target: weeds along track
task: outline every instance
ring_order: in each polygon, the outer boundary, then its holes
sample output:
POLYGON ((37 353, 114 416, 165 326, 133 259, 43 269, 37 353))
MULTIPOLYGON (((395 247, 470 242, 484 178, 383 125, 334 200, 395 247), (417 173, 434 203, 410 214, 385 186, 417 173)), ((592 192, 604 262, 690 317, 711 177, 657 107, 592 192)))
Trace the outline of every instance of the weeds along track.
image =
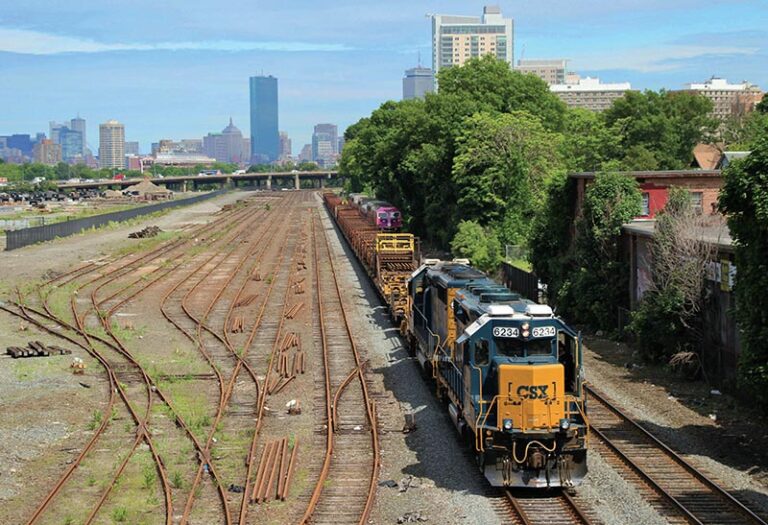
MULTIPOLYGON (((142 442, 148 447, 160 478, 161 491, 165 502, 166 524, 171 521, 171 502, 169 484, 163 464, 148 429, 149 411, 153 402, 153 392, 158 392, 141 366, 130 354, 115 335, 108 322, 109 315, 104 315, 98 308, 100 304, 94 291, 90 296, 93 309, 98 312, 108 339, 86 328, 87 313, 78 313, 75 294, 71 296, 72 324, 53 313, 47 303, 47 294, 42 293, 44 310, 38 310, 25 306, 25 299, 20 296, 16 306, 18 310, 10 312, 25 318, 34 325, 52 334, 65 339, 89 352, 106 369, 109 385, 109 396, 106 406, 109 417, 103 417, 94 434, 81 453, 46 497, 30 519, 33 524, 46 510, 98 439, 109 429, 116 435, 115 426, 108 423, 122 414, 115 409, 128 412, 136 427, 131 431, 127 424, 125 433, 131 437, 132 445, 120 447, 129 450, 99 499, 95 508, 83 522, 89 523, 93 519, 135 451, 142 442), (62 328, 81 337, 83 342, 44 326, 39 320, 52 320, 62 328), (140 414, 134 406, 143 396, 147 396, 144 413, 140 414), (124 406, 116 405, 116 396, 122 400, 124 406)), ((112 272, 102 272, 78 288, 94 284, 108 274, 113 282, 127 273, 130 268, 181 247, 185 242, 179 240, 166 243, 162 246, 129 262, 124 257, 120 258, 121 265, 112 272)), ((98 266, 90 264, 51 280, 48 284, 61 284, 94 272, 98 266)), ((225 218, 197 229, 198 235, 214 227, 221 227, 229 220, 242 216, 242 212, 228 214, 225 218)), ((162 278, 168 271, 142 286, 128 298, 134 297, 162 278)), ((159 397, 167 403, 167 399, 159 392, 159 397)), ((121 291, 125 291, 132 286, 122 286, 121 291)), ((117 309, 116 305, 110 309, 110 314, 117 309)))
POLYGON ((326 436, 325 455, 301 523, 366 523, 373 501, 378 474, 380 457, 375 407, 369 395, 362 362, 348 320, 333 254, 324 226, 315 212, 312 224, 312 239, 317 311, 319 319, 319 332, 314 338, 322 343, 323 383, 317 390, 316 406, 324 407, 324 425, 317 425, 316 432, 326 436))
POLYGON ((641 494, 669 523, 720 524, 732 525, 753 524, 765 525, 765 521, 700 471, 617 408, 608 399, 589 387, 589 412, 592 434, 597 442, 596 447, 600 454, 630 482, 637 486, 641 494))

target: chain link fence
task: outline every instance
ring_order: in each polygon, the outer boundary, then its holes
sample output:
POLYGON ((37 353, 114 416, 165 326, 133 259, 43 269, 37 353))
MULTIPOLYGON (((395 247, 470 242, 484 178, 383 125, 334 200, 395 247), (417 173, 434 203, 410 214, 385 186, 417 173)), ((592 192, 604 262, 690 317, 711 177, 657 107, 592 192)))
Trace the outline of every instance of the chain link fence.
POLYGON ((188 198, 163 202, 131 209, 46 225, 10 231, 6 229, 6 251, 11 251, 29 245, 52 240, 58 237, 67 237, 91 228, 96 228, 106 225, 111 222, 122 222, 138 217, 177 207, 191 205, 220 195, 229 190, 220 190, 188 198))

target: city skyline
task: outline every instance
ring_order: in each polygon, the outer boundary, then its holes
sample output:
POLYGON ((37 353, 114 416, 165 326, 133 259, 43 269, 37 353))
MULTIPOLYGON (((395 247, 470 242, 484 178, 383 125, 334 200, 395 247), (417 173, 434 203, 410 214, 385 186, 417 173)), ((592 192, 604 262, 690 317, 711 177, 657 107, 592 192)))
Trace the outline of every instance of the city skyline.
MULTIPOLYGON (((436 1, 417 5, 396 0, 386 5, 341 2, 326 10, 313 10, 308 2, 260 5, 257 14, 251 3, 236 1, 232 9, 214 13, 198 4, 179 10, 180 2, 173 0, 151 10, 145 0, 108 10, 102 4, 87 0, 65 9, 44 1, 9 5, 0 20, 0 66, 4 71, 0 97, 9 102, 0 116, 0 134, 47 132, 48 121, 63 121, 79 112, 88 122, 87 137, 97 137, 99 123, 115 118, 126 125, 129 140, 139 141, 143 151, 161 137, 200 137, 220 128, 230 115, 238 122, 249 122, 248 91, 242 87, 246 78, 263 71, 280 79, 280 127, 293 138, 294 147, 311 142, 312 128, 316 122, 335 122, 343 130, 386 100, 400 100, 403 70, 416 66, 419 51, 424 58, 431 54, 431 25, 426 13, 478 16, 485 2, 436 1), (262 21, 256 29, 243 14, 256 16, 262 21), (285 20, 291 20, 290 36, 284 34, 285 20)), ((570 69, 609 82, 630 82, 635 89, 682 89, 686 83, 703 82, 715 75, 736 82, 746 80, 768 89, 768 37, 763 29, 768 22, 768 8, 763 2, 722 0, 704 5, 689 0, 653 1, 584 2, 575 7, 564 0, 555 0, 544 6, 531 1, 499 2, 503 15, 515 19, 515 58, 568 58, 570 69)))

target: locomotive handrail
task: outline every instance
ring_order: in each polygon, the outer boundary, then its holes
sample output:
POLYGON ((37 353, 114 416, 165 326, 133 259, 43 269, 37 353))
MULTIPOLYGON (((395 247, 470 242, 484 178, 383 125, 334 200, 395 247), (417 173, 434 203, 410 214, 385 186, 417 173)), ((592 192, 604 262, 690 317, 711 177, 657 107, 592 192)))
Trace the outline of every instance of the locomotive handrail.
POLYGON ((566 402, 566 416, 570 421, 570 417, 574 412, 570 408, 570 404, 574 403, 584 422, 586 430, 585 435, 585 448, 587 448, 589 443, 590 429, 590 423, 583 406, 584 400, 577 397, 569 394, 565 394, 566 402))

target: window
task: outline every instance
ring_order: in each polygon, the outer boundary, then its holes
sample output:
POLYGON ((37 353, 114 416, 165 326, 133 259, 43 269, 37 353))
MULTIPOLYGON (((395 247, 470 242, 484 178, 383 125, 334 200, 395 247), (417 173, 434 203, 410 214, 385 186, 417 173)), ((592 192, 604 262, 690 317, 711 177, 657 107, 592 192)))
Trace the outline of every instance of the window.
POLYGON ((475 365, 480 366, 485 366, 489 364, 489 346, 488 341, 484 339, 480 339, 475 345, 475 365))
POLYGON ((702 214, 703 210, 703 192, 690 192, 691 204, 694 211, 698 214, 702 214))
POLYGON ((649 193, 645 192, 643 193, 642 194, 642 208, 641 215, 645 216, 649 216, 650 214, 650 197, 649 193))

